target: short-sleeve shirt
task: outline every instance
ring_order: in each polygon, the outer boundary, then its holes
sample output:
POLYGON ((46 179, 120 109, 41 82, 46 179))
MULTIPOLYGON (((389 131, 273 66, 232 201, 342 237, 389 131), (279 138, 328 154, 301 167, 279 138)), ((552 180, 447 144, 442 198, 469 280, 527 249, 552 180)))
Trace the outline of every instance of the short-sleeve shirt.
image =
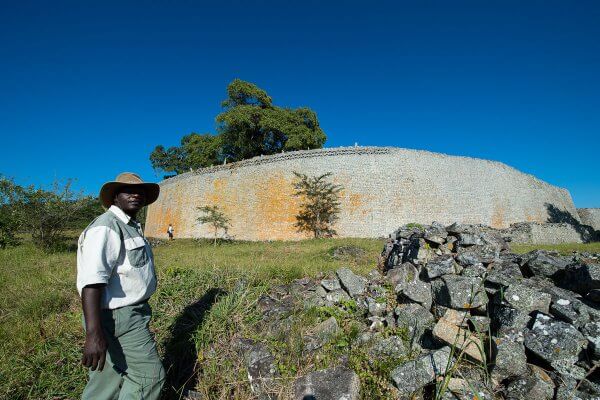
POLYGON ((103 214, 94 220, 81 234, 78 241, 77 264, 77 286, 80 296, 84 287, 93 284, 105 284, 102 298, 101 307, 105 309, 114 309, 139 303, 148 299, 156 289, 156 277, 151 247, 143 234, 140 224, 132 219, 119 208, 113 205, 103 214))

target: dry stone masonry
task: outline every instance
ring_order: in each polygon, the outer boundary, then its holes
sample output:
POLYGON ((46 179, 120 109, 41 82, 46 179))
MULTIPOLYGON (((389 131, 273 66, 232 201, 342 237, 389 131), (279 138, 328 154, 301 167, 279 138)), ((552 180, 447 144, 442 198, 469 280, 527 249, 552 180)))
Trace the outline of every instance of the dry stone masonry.
POLYGON ((284 240, 305 238, 310 235, 297 232, 294 225, 300 202, 293 195, 293 170, 313 176, 331 172, 335 183, 343 186, 340 218, 335 228, 341 237, 385 237, 399 225, 411 222, 429 224, 434 220, 447 224, 454 222, 488 225, 497 228, 508 228, 511 224, 521 222, 581 222, 568 191, 551 185, 499 162, 390 147, 351 147, 300 151, 255 158, 185 173, 161 182, 161 196, 148 210, 146 233, 152 237, 166 237, 167 224, 172 223, 178 237, 209 237, 213 234, 209 227, 197 224, 198 206, 217 205, 231 220, 230 235, 241 240, 284 240))
POLYGON ((385 244, 378 269, 363 277, 344 267, 332 275, 316 279, 305 278, 275 288, 259 299, 257 306, 262 316, 255 338, 237 338, 234 344, 246 361, 250 384, 257 397, 263 399, 290 398, 295 400, 422 399, 492 399, 579 400, 600 399, 600 375, 596 369, 600 356, 600 254, 575 253, 569 257, 538 250, 522 255, 512 254, 500 231, 474 225, 432 223, 428 226, 406 225, 396 230, 385 244), (294 356, 281 350, 297 328, 302 332, 302 346, 295 355, 302 371, 282 390, 279 363, 294 356), (303 326, 302 314, 321 315, 308 326, 303 326))

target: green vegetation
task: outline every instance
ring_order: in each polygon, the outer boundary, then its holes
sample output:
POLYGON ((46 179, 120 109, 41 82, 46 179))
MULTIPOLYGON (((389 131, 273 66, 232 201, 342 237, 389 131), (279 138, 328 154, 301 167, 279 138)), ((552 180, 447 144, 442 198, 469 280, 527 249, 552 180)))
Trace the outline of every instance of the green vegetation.
POLYGON ((63 183, 55 181, 49 190, 31 185, 23 187, 0 175, 0 248, 18 245, 17 233, 26 233, 38 247, 48 250, 55 250, 64 244, 65 235, 68 230, 85 227, 93 218, 102 213, 102 209, 97 198, 83 195, 72 190, 72 181, 68 180, 63 183))
POLYGON ((230 227, 230 220, 223 212, 219 210, 218 206, 207 206, 197 207, 197 209, 203 214, 197 218, 198 223, 203 224, 207 224, 211 225, 214 231, 214 244, 216 247, 218 235, 219 230, 223 230, 225 235, 227 235, 228 228, 230 227))
POLYGON ((575 251, 579 252, 600 253, 600 242, 595 242, 591 243, 574 243, 560 244, 548 245, 516 244, 510 244, 511 251, 518 254, 523 254, 538 249, 550 251, 556 251, 564 255, 570 255, 575 251))
MULTIPOLYGON (((179 240, 158 245, 155 250, 159 287, 151 302, 154 312, 152 327, 168 370, 168 382, 165 399, 178 398, 178 389, 187 381, 208 399, 251 399, 244 361, 232 344, 236 339, 247 337, 265 342, 276 359, 280 374, 281 391, 294 378, 316 369, 333 365, 341 354, 347 354, 350 365, 360 376, 364 391, 380 399, 395 398, 388 384, 388 372, 402 360, 373 360, 362 348, 348 347, 360 330, 356 303, 351 300, 345 302, 342 309, 330 307, 316 307, 308 311, 293 310, 295 321, 286 337, 278 337, 262 324, 256 305, 259 297, 275 286, 306 276, 327 275, 342 266, 348 266, 357 273, 364 275, 373 269, 382 244, 380 240, 358 239, 317 239, 295 242, 236 242, 213 246, 212 240, 179 240), (302 354, 302 339, 307 327, 334 316, 341 329, 339 335, 330 343, 313 355, 302 354), (364 256, 339 259, 332 256, 336 249, 347 246, 364 249, 364 256)), ((83 341, 79 298, 75 289, 75 253, 66 251, 47 253, 36 247, 28 240, 20 246, 0 250, 0 399, 74 399, 79 397, 86 380, 86 373, 80 365, 80 351, 83 341)), ((598 243, 589 245, 552 246, 552 249, 598 251, 598 243)), ((402 327, 384 333, 409 339, 402 327)), ((395 299, 382 298, 376 301, 393 303, 395 299)))
POLYGON ((300 205, 300 210, 296 218, 297 222, 295 224, 299 231, 313 232, 314 238, 331 237, 337 234, 332 225, 339 219, 338 215, 340 211, 340 193, 343 189, 342 185, 337 185, 328 181, 332 174, 328 173, 318 176, 311 177, 297 172, 293 172, 297 179, 294 183, 295 192, 294 196, 299 197, 302 201, 300 205))
POLYGON ((237 161, 261 155, 267 155, 287 151, 321 148, 327 139, 320 127, 316 113, 306 107, 294 109, 278 107, 274 105, 271 98, 264 90, 249 82, 236 79, 227 86, 227 99, 222 102, 223 112, 216 117, 218 135, 192 133, 183 137, 179 147, 175 146, 166 149, 160 145, 155 148, 150 157, 153 168, 168 172, 182 173, 190 170, 222 163, 226 161, 237 161))
MULTIPOLYGON (((214 247, 211 242, 181 239, 158 246, 155 250, 159 287, 151 302, 154 311, 153 328, 166 364, 170 366, 167 398, 177 398, 175 388, 188 378, 186 356, 198 354, 197 374, 201 376, 197 383, 197 390, 208 395, 208 399, 229 398, 232 392, 240 399, 251 398, 242 359, 235 365, 231 364, 236 350, 230 347, 232 338, 252 332, 258 317, 255 307, 257 298, 272 286, 305 276, 331 272, 342 266, 348 266, 356 272, 364 274, 373 269, 381 244, 379 240, 355 239, 321 239, 298 242, 242 243, 224 244, 214 247), (338 260, 330 256, 331 249, 343 245, 364 248, 366 256, 355 260, 338 260)), ((75 253, 64 251, 47 254, 26 241, 22 246, 0 250, 0 398, 15 399, 74 399, 79 397, 86 380, 86 373, 80 365, 80 351, 83 341, 79 298, 75 288, 75 253)), ((288 355, 288 377, 306 372, 307 360, 292 360, 288 355)), ((281 351, 275 354, 292 354, 281 351)))

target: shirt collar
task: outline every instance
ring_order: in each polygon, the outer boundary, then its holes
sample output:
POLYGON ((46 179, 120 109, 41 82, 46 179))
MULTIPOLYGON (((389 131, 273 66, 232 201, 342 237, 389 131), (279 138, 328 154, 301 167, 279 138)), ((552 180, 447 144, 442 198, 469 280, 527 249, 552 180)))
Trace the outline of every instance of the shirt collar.
POLYGON ((131 217, 125 213, 118 207, 114 205, 111 205, 109 209, 112 213, 116 215, 123 223, 128 224, 131 219, 131 217))

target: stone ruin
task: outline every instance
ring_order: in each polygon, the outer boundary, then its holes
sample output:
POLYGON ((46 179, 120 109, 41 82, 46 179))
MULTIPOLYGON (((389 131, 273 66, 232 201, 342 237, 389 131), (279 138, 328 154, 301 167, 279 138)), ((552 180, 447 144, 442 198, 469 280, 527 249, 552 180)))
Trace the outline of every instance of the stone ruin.
MULTIPOLYGON (((294 317, 290 310, 321 307, 348 311, 349 303, 357 316, 359 329, 345 348, 348 354, 358 348, 370 357, 369 362, 386 358, 394 363, 384 379, 395 399, 582 399, 600 399, 600 375, 597 370, 600 357, 600 255, 575 253, 569 257, 538 250, 522 255, 512 254, 500 232, 478 226, 452 224, 447 227, 435 223, 429 226, 404 226, 397 230, 386 243, 379 261, 380 268, 365 277, 356 275, 347 268, 340 269, 332 276, 321 279, 304 278, 276 288, 259 299, 258 306, 264 318, 259 327, 264 331, 277 331, 285 337, 294 317)), ((292 383, 284 396, 269 390, 279 376, 277 362, 268 345, 259 340, 239 338, 233 344, 245 361, 252 390, 261 399, 290 398, 297 400, 350 400, 379 398, 362 386, 360 376, 343 353, 326 368, 303 374, 292 383)), ((305 330, 302 355, 316 354, 338 337, 342 329, 334 315, 305 330)))

